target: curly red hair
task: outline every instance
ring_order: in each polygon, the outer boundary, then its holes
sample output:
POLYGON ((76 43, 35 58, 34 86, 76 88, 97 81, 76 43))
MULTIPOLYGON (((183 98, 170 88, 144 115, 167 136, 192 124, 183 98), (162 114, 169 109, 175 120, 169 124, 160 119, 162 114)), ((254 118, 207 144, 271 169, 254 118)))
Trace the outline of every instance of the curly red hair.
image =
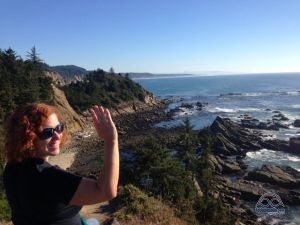
MULTIPOLYGON (((34 142, 38 137, 36 135, 42 131, 42 127, 44 123, 51 114, 55 113, 61 122, 62 117, 55 107, 42 103, 33 103, 17 108, 9 119, 6 128, 5 146, 5 150, 6 158, 8 162, 21 162, 27 159, 34 157, 35 153, 34 142)), ((61 144, 62 146, 67 140, 67 132, 64 128, 61 144)))

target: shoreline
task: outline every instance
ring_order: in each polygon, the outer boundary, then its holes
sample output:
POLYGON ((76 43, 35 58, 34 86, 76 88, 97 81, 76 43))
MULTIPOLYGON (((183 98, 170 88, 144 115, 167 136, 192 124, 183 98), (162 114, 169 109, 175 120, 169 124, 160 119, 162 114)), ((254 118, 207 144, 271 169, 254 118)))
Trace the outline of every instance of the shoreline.
MULTIPOLYGON (((165 112, 165 108, 168 106, 168 102, 162 106, 151 110, 140 111, 135 113, 130 113, 123 115, 113 117, 119 132, 119 142, 120 152, 128 150, 128 149, 132 144, 139 143, 144 139, 146 135, 152 134, 162 142, 167 144, 174 142, 182 130, 182 127, 164 129, 166 128, 155 128, 151 126, 165 120, 171 119, 172 115, 165 112)), ((246 215, 251 211, 246 203, 242 208, 238 209, 234 200, 236 193, 240 193, 242 200, 246 195, 246 199, 250 196, 251 202, 260 197, 265 189, 261 189, 261 186, 266 184, 266 182, 257 181, 253 181, 252 185, 246 178, 237 174, 244 174, 243 167, 244 165, 240 161, 232 162, 228 160, 226 155, 215 153, 217 156, 215 167, 223 167, 223 171, 216 171, 222 177, 218 177, 216 187, 220 186, 223 188, 216 188, 218 193, 234 212, 239 213, 243 212, 240 217, 248 220, 250 224, 258 218, 252 212, 251 215, 246 215), (224 194, 222 189, 229 189, 232 194, 224 194), (228 180, 228 177, 233 176, 237 177, 232 181, 228 180), (260 191, 258 193, 252 192, 256 189, 260 191), (240 185, 241 190, 235 186, 240 185)), ((103 143, 98 137, 90 124, 86 129, 86 137, 76 140, 73 134, 72 141, 66 149, 66 153, 70 153, 75 152, 73 164, 67 169, 72 172, 89 177, 96 177, 101 169, 103 143)), ((285 195, 285 199, 290 199, 286 192, 281 193, 285 195)), ((111 209, 111 216, 113 215, 114 209, 111 209)), ((102 207, 101 204, 95 207, 102 207)), ((273 169, 277 170, 277 167, 273 169)))

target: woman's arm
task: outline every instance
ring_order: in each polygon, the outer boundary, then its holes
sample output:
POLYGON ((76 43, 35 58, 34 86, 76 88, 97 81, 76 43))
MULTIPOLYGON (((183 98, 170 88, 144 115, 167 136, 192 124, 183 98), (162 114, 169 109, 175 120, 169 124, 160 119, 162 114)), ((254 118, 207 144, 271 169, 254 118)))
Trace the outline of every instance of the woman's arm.
POLYGON ((109 200, 117 196, 117 190, 119 174, 119 158, 118 137, 117 130, 114 123, 108 110, 100 106, 94 106, 90 111, 92 115, 94 125, 98 134, 100 138, 104 140, 104 161, 103 170, 100 172, 97 180, 87 178, 83 178, 78 187, 73 197, 69 203, 69 205, 86 205, 93 204, 109 200))

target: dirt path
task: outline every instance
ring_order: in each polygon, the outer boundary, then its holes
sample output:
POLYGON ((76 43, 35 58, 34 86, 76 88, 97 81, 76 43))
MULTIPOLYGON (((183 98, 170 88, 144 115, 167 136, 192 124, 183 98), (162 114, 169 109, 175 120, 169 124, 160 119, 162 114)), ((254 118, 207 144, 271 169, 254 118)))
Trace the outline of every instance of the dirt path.
MULTIPOLYGON (((105 202, 101 203, 92 205, 84 206, 80 212, 81 215, 86 218, 95 218, 99 221, 103 222, 110 218, 109 202, 105 202)), ((76 152, 64 152, 54 157, 50 157, 49 162, 53 165, 57 165, 62 168, 65 169, 70 168, 75 159, 76 153, 76 152)))
POLYGON ((60 167, 65 170, 71 166, 74 161, 76 152, 67 152, 65 153, 61 153, 57 156, 49 158, 49 160, 50 164, 54 165, 58 165, 60 167))

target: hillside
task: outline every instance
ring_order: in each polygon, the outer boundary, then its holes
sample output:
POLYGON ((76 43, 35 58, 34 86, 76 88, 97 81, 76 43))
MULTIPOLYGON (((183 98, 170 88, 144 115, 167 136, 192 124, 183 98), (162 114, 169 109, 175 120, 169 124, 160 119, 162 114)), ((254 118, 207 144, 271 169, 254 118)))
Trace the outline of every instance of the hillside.
POLYGON ((69 102, 72 106, 77 112, 82 112, 86 110, 91 106, 96 104, 100 104, 106 107, 114 109, 118 111, 118 107, 125 108, 129 101, 133 108, 136 108, 135 105, 148 105, 155 104, 154 96, 149 92, 133 81, 127 76, 124 77, 118 74, 112 73, 108 73, 102 70, 98 69, 98 70, 88 73, 85 77, 82 82, 72 82, 71 84, 63 86, 62 88, 64 91, 69 102))
POLYGON ((52 69, 60 74, 65 78, 73 78, 75 76, 82 76, 87 74, 89 72, 85 69, 74 65, 62 65, 60 66, 52 66, 51 69, 52 69))
MULTIPOLYGON (((85 111, 91 106, 95 104, 101 104, 112 109, 114 115, 135 112, 135 111, 150 108, 157 103, 153 95, 134 82, 129 78, 99 70, 87 73, 84 69, 74 66, 60 66, 51 68, 39 58, 35 48, 32 48, 28 58, 24 60, 12 49, 0 50, 0 141, 0 175, 1 177, 5 163, 4 154, 4 124, 8 117, 18 106, 34 102, 44 102, 56 106, 64 117, 66 123, 70 133, 78 132, 86 128, 87 115, 83 116, 80 114, 85 111), (85 77, 79 79, 77 77, 85 77)), ((0 221, 9 219, 10 210, 5 195, 1 178, 0 183, 0 221)))
POLYGON ((82 81, 88 72, 86 69, 77 66, 71 65, 51 66, 48 65, 44 63, 43 65, 43 69, 46 76, 51 77, 56 84, 63 85, 69 84, 72 82, 82 81))

